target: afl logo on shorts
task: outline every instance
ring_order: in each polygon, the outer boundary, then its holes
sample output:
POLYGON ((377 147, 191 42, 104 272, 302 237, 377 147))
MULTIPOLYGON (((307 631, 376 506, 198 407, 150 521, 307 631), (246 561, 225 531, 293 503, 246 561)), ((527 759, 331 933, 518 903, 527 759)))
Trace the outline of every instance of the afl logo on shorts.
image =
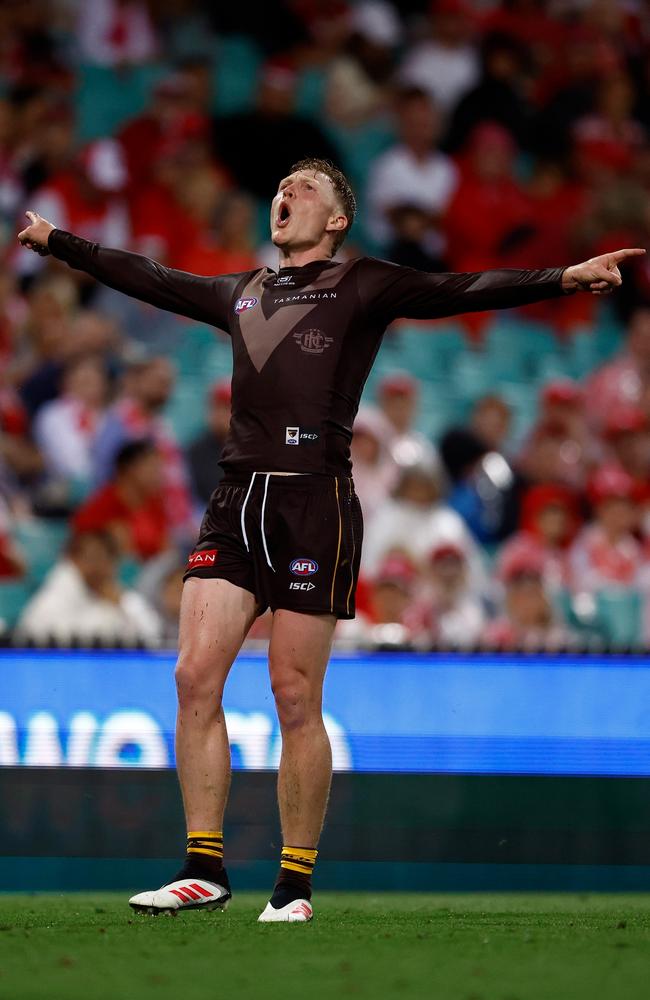
POLYGON ((318 565, 314 560, 306 558, 299 558, 293 560, 290 565, 290 571, 293 575, 300 576, 310 576, 314 574, 318 571, 318 565))
POLYGON ((245 311, 254 307, 258 302, 258 298, 254 297, 250 297, 246 298, 239 298, 235 305, 235 313, 240 314, 245 311))

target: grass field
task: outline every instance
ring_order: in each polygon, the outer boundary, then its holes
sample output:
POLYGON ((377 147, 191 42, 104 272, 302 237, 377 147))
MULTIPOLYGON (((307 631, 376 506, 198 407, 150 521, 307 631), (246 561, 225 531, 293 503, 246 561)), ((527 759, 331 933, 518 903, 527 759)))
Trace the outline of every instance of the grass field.
POLYGON ((254 920, 265 900, 260 895, 240 894, 226 913, 187 913, 176 918, 135 916, 126 906, 123 894, 0 896, 0 1000, 96 1000, 234 998, 281 1000, 336 998, 438 998, 442 1000, 639 1000, 650 993, 650 900, 649 896, 451 895, 385 894, 321 894, 316 898, 317 916, 311 925, 257 925, 254 920))

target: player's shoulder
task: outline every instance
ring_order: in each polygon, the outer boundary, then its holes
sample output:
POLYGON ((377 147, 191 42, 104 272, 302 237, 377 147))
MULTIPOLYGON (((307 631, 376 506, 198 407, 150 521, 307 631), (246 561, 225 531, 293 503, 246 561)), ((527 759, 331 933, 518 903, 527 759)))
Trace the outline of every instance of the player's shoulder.
POLYGON ((356 259, 360 266, 360 272, 371 277, 375 276, 380 277, 396 273, 404 269, 402 266, 378 257, 370 256, 364 256, 356 259))

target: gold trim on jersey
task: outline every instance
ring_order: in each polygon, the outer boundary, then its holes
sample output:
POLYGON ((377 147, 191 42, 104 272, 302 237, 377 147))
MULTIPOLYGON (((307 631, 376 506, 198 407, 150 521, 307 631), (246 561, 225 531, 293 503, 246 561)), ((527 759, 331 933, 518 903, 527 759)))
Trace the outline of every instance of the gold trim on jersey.
POLYGON ((338 570, 340 555, 342 532, 341 510, 340 509, 339 495, 338 478, 335 477, 334 481, 338 515, 338 536, 337 551, 331 589, 331 612, 334 613, 334 595, 336 575, 338 570))

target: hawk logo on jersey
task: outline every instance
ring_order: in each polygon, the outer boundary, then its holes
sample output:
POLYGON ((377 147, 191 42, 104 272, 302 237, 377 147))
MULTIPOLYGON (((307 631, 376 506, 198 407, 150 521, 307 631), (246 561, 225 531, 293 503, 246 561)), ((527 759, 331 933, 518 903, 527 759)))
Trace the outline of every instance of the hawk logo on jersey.
POLYGON ((328 348, 333 341, 333 337, 328 337, 321 330, 313 328, 305 331, 299 331, 293 334, 294 339, 304 353, 315 355, 320 355, 328 348))
POLYGON ((235 313, 240 314, 254 307, 258 302, 258 297, 248 297, 246 298, 239 298, 235 305, 235 313))
POLYGON ((285 432, 285 445, 299 445, 300 442, 299 437, 299 427, 286 427, 285 432))
POLYGON ((318 563, 311 559, 305 557, 294 559, 290 565, 290 571, 293 575, 300 576, 310 576, 314 574, 318 571, 318 563))

